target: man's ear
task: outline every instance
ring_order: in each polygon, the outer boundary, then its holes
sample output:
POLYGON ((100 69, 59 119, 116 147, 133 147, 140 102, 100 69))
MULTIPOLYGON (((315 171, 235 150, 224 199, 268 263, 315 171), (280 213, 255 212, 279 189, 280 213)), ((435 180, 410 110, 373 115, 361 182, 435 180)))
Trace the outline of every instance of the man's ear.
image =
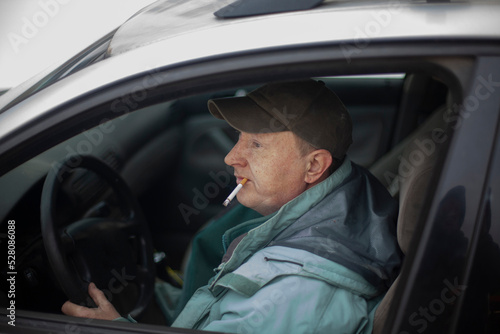
POLYGON ((332 157, 330 152, 324 149, 319 149, 311 152, 307 155, 308 162, 305 179, 305 182, 314 185, 322 181, 328 177, 328 170, 332 163, 332 157))

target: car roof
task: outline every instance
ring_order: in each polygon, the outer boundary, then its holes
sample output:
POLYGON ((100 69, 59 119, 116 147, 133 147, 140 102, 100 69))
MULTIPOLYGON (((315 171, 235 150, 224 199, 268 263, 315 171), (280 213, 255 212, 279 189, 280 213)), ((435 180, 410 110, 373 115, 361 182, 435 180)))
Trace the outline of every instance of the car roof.
MULTIPOLYGON (((232 3, 227 0, 160 0, 146 7, 120 26, 112 38, 107 54, 113 56, 150 44, 178 37, 204 32, 202 35, 208 37, 208 41, 216 39, 223 39, 225 47, 221 46, 220 51, 231 52, 232 46, 247 41, 258 39, 264 45, 268 44, 276 45, 276 40, 266 44, 267 39, 278 36, 283 44, 287 41, 294 43, 301 40, 306 42, 336 39, 340 40, 364 39, 441 37, 454 38, 500 38, 500 22, 498 18, 499 2, 469 2, 427 3, 423 1, 326 1, 312 9, 266 15, 221 19, 213 14, 232 3)), ((191 46, 186 44, 187 50, 191 46)))
MULTIPOLYGON (((362 51, 371 41, 413 41, 424 40, 436 42, 443 40, 500 40, 499 2, 466 2, 428 3, 424 1, 397 0, 385 1, 324 1, 314 9, 248 17, 223 19, 217 17, 213 14, 222 8, 232 5, 232 0, 160 0, 144 8, 95 45, 106 43, 103 57, 86 65, 93 65, 105 59, 126 57, 120 61, 119 69, 112 77, 125 77, 137 73, 137 67, 152 69, 209 57, 292 46, 338 43, 346 56, 362 51)), ((58 68, 51 68, 0 96, 0 113, 64 77, 61 73, 74 73, 73 66, 89 51, 84 51, 58 68)), ((96 66, 94 70, 103 71, 96 66)))
POLYGON ((145 8, 126 22, 110 35, 111 40, 104 50, 106 57, 36 92, 36 100, 29 95, 13 104, 9 103, 26 89, 6 93, 0 97, 0 138, 35 117, 41 117, 52 109, 105 87, 110 87, 129 78, 156 73, 157 69, 163 70, 177 66, 198 63, 204 59, 225 59, 232 55, 278 50, 290 47, 338 45, 343 53, 343 47, 355 48, 355 53, 361 52, 369 43, 377 41, 394 42, 429 41, 433 43, 452 40, 461 41, 500 40, 500 3, 430 3, 411 1, 326 2, 311 10, 229 19, 218 19, 213 13, 230 2, 223 0, 163 0, 145 8))

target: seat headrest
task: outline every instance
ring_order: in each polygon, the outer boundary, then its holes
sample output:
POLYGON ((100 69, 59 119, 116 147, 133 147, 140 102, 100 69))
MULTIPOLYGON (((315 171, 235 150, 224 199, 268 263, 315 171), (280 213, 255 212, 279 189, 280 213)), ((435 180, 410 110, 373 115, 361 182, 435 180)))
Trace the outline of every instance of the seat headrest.
MULTIPOLYGON (((420 136, 424 133, 436 129, 445 127, 443 116, 448 107, 444 105, 434 111, 431 116, 427 118, 425 122, 418 127, 415 131, 397 145, 370 167, 372 173, 383 185, 387 187, 391 195, 395 198, 399 195, 399 185, 398 178, 393 176, 397 175, 400 163, 399 158, 404 154, 404 150, 420 136)), ((430 134, 432 138, 432 131, 430 134)))

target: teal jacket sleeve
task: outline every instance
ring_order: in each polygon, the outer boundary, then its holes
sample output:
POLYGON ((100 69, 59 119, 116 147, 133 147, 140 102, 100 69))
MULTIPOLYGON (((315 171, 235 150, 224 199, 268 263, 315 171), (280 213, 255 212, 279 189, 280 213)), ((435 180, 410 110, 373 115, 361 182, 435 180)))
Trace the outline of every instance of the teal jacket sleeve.
POLYGON ((129 315, 125 318, 126 317, 119 317, 115 319, 112 320, 114 321, 118 321, 125 322, 136 323, 138 322, 134 319, 133 319, 131 315, 129 315))
POLYGON ((372 313, 369 304, 363 297, 344 289, 339 288, 317 279, 298 276, 283 276, 274 280, 250 297, 246 297, 234 291, 228 291, 212 308, 210 317, 218 320, 211 321, 202 329, 213 331, 236 333, 281 333, 285 334, 294 333, 371 333, 372 325, 372 313))

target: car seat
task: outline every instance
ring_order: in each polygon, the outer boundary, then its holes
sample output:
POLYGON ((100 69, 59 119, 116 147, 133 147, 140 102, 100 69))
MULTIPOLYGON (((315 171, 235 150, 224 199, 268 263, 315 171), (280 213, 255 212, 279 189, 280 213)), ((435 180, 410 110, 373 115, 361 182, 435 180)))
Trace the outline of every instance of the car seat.
MULTIPOLYGON (((391 183, 387 185, 393 195, 399 199, 399 212, 397 226, 397 239, 402 252, 406 255, 411 243, 414 232, 419 222, 425 218, 424 207, 433 176, 437 169, 435 168, 444 149, 444 144, 446 137, 439 137, 437 131, 445 130, 443 115, 447 108, 443 107, 434 112, 430 119, 399 145, 385 157, 388 161, 381 160, 375 167, 375 172, 379 176, 384 174, 384 167, 391 168, 397 165, 396 171, 392 170, 392 173, 396 174, 391 183), (394 165, 394 160, 400 163, 394 165)), ((378 334, 383 333, 383 327, 388 316, 400 279, 398 276, 379 305, 375 313, 373 333, 378 334)), ((404 266, 412 266, 405 259, 404 266)))

